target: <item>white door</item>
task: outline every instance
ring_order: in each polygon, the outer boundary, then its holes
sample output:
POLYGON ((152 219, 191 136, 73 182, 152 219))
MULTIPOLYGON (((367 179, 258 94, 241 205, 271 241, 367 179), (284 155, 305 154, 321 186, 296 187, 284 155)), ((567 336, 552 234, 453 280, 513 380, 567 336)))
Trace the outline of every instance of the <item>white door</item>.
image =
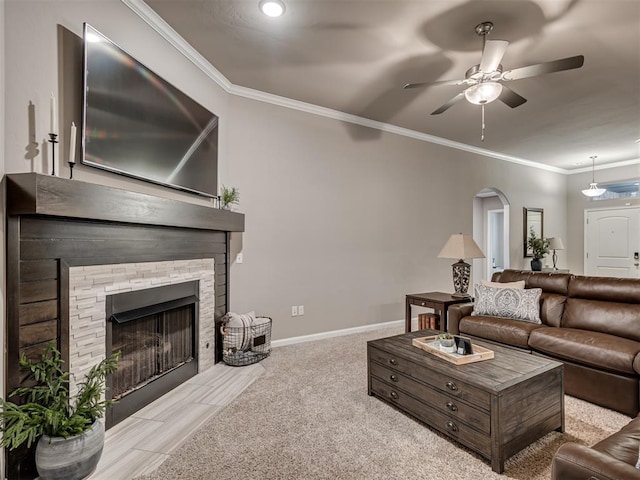
POLYGON ((624 209, 597 210, 586 211, 585 240, 585 275, 636 278, 640 278, 640 208, 628 208, 624 209))

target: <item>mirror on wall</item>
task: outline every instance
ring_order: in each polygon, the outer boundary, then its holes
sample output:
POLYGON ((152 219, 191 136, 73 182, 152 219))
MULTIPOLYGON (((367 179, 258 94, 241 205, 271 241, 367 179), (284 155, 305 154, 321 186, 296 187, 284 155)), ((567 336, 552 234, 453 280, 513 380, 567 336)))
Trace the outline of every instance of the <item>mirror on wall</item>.
POLYGON ((532 257, 532 250, 526 245, 532 228, 537 238, 544 238, 543 227, 543 208, 531 208, 523 207, 523 227, 524 225, 523 233, 524 249, 523 249, 525 257, 532 257))

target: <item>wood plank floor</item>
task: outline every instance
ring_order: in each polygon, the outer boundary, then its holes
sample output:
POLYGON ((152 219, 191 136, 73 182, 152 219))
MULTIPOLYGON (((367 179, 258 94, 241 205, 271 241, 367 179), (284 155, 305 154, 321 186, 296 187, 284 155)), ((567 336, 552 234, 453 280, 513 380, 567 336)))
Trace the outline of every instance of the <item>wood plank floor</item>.
POLYGON ((207 421, 223 407, 231 402, 265 371, 259 363, 244 367, 231 367, 220 363, 204 372, 197 375, 120 423, 106 432, 105 447, 96 471, 88 478, 92 480, 127 480, 139 475, 152 472, 163 462, 199 427, 207 421))

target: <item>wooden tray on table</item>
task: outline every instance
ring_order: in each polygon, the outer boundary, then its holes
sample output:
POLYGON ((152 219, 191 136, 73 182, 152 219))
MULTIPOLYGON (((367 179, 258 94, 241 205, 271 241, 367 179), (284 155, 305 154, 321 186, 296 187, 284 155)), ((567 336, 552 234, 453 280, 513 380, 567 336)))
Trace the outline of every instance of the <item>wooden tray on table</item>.
POLYGON ((486 360, 494 358, 494 353, 493 351, 476 344, 472 344, 473 354, 462 355, 455 353, 451 353, 441 350, 436 336, 428 336, 426 337, 413 338, 412 342, 413 346, 420 348, 449 362, 458 365, 472 363, 486 360))

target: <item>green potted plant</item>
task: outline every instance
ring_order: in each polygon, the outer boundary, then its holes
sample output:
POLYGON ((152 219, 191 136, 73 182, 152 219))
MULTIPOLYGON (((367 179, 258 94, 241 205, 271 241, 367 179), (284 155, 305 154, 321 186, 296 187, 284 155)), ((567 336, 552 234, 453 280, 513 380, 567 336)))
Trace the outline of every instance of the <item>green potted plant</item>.
POLYGON ((238 204, 239 200, 239 189, 235 187, 227 187, 223 185, 222 188, 222 193, 220 197, 221 208, 225 209, 230 210, 232 206, 238 204))
POLYGON ((532 250, 531 251, 533 258, 531 261, 531 267, 532 271, 541 271, 542 265, 541 259, 549 252, 549 240, 545 238, 537 237, 533 228, 533 226, 530 230, 530 234, 527 243, 528 248, 532 250))
POLYGON ((104 399, 106 376, 116 370, 119 352, 108 357, 90 369, 83 382, 79 384, 79 390, 72 402, 69 393, 69 372, 64 371, 61 354, 51 341, 47 346, 40 361, 34 362, 23 356, 20 360, 21 368, 30 372, 25 385, 13 391, 10 396, 20 397, 24 403, 19 404, 0 399, 0 430, 2 434, 1 445, 12 450, 25 443, 29 447, 37 441, 36 452, 36 466, 41 480, 63 479, 72 480, 85 478, 96 468, 104 443, 104 425, 99 420, 112 402, 104 399))
POLYGON ((454 336, 448 333, 442 333, 437 336, 437 339, 439 343, 443 350, 448 351, 452 350, 454 346, 454 336))

